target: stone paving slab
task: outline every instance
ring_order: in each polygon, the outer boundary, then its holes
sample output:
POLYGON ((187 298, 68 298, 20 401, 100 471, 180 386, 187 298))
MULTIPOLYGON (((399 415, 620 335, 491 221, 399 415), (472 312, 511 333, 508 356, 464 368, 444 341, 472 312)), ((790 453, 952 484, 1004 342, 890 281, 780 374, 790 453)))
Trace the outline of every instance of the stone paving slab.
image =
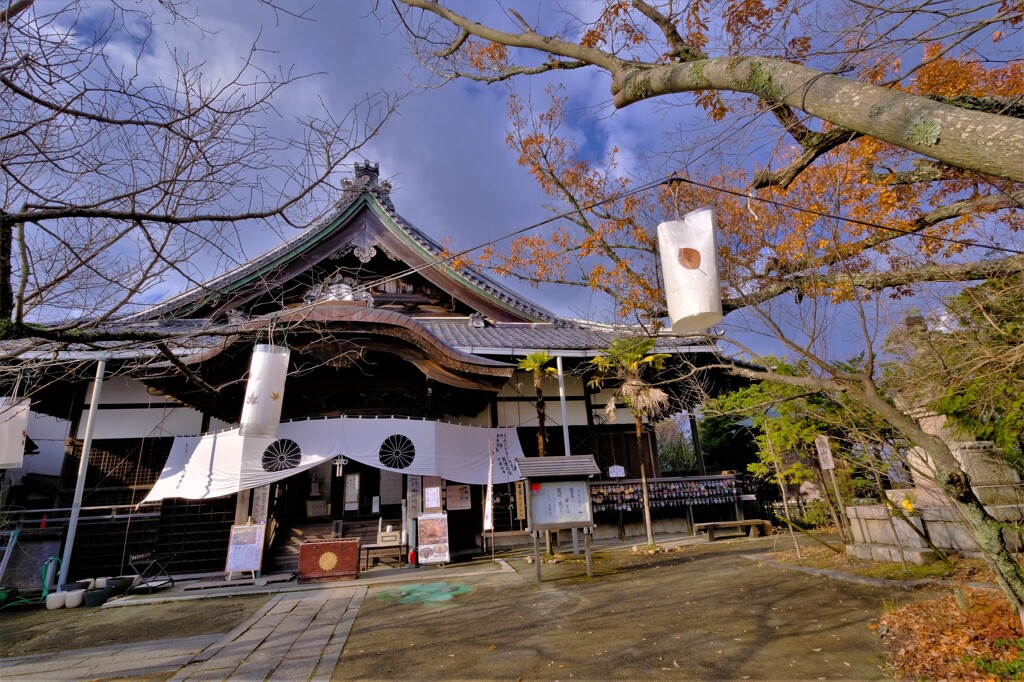
POLYGON ((327 590, 319 590, 298 594, 282 594, 275 597, 261 611, 210 647, 209 652, 179 670, 172 680, 176 681, 217 679, 260 680, 297 680, 328 679, 336 664, 366 589, 361 585, 327 590))

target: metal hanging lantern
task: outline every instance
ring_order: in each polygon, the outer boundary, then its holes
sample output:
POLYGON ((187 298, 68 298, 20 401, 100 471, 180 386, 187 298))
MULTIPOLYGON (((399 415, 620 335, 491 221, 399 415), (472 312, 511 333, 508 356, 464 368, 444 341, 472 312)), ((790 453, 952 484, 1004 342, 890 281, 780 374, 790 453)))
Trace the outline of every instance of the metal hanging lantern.
POLYGON ((8 397, 1 397, 0 402, 0 469, 17 468, 22 467, 30 409, 30 400, 26 398, 8 397))
POLYGON ((240 422, 239 434, 243 436, 276 437, 281 413, 290 352, 287 347, 263 344, 259 344, 254 347, 240 422))
POLYGON ((717 262, 718 247, 716 214, 713 208, 703 208, 688 213, 680 220, 661 223, 658 227, 659 250, 663 269, 667 307, 673 333, 682 334, 705 330, 723 320, 721 294, 717 262))

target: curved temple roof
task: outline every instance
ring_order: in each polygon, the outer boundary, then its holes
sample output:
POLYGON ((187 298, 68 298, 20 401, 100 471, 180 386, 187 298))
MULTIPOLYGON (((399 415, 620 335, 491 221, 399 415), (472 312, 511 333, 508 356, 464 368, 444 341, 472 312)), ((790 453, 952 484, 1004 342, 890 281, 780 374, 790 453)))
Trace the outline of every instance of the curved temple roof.
POLYGON ((376 245, 411 256, 407 265, 434 280, 446 280, 450 294, 460 291, 473 297, 486 300, 507 319, 525 322, 546 322, 562 325, 570 322, 520 296, 509 288, 469 267, 456 270, 445 265, 445 249, 395 212, 390 196, 390 183, 379 181, 378 165, 356 163, 354 180, 345 180, 343 193, 330 216, 305 229, 302 233, 244 264, 163 302, 119 319, 120 323, 133 323, 161 318, 189 316, 203 308, 206 303, 274 270, 284 271, 288 262, 302 258, 310 266, 309 256, 316 246, 335 237, 345 243, 333 243, 330 249, 320 249, 321 257, 346 244, 372 251, 376 245), (368 236, 365 230, 351 230, 364 208, 370 210, 386 233, 368 236))

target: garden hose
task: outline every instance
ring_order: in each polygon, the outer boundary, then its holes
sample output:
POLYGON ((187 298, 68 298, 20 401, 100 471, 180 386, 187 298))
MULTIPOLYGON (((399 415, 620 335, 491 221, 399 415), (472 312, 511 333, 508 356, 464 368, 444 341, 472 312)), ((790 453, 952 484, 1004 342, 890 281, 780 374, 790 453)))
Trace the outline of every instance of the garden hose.
POLYGON ((36 604, 45 602, 49 592, 49 586, 46 578, 49 565, 54 562, 59 566, 60 560, 57 556, 52 556, 43 563, 40 568, 40 578, 42 586, 42 595, 37 599, 30 599, 23 597, 17 597, 9 602, 5 603, 7 598, 15 588, 0 590, 0 602, 4 605, 0 606, 0 610, 4 609, 15 604, 36 604))

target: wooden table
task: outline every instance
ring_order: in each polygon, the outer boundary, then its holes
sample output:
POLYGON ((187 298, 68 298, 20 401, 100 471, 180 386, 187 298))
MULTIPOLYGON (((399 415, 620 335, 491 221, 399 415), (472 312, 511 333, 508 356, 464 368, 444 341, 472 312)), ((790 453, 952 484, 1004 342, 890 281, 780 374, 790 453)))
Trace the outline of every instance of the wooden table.
POLYGON ((404 559, 406 552, 406 544, 367 544, 362 546, 363 564, 362 570, 369 570, 371 559, 390 559, 397 558, 399 569, 403 566, 404 559))

